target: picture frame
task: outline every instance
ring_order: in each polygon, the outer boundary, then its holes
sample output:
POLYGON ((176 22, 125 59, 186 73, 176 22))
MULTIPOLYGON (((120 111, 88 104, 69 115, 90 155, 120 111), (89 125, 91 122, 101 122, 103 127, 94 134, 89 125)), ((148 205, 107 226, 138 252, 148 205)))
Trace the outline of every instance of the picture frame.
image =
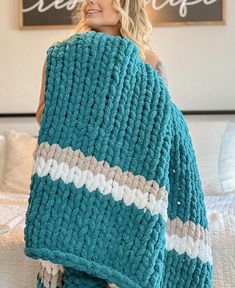
POLYGON ((226 12, 225 1, 227 0, 184 0, 180 1, 172 0, 146 0, 146 11, 153 27, 164 26, 201 25, 226 25, 225 16, 225 10, 226 12))
MULTIPOLYGON (((164 26, 195 25, 225 25, 225 0, 166 0, 146 0, 146 12, 153 27, 164 26)), ((74 13, 75 7, 78 3, 82 4, 83 0, 63 0, 52 0, 45 2, 45 0, 19 0, 19 29, 69 29, 75 26, 72 20, 72 13, 74 13)))
POLYGON ((75 10, 76 4, 82 4, 83 0, 63 0, 65 1, 59 0, 52 0, 48 1, 42 0, 19 0, 19 30, 42 29, 71 29, 76 25, 73 22, 71 17, 75 10))

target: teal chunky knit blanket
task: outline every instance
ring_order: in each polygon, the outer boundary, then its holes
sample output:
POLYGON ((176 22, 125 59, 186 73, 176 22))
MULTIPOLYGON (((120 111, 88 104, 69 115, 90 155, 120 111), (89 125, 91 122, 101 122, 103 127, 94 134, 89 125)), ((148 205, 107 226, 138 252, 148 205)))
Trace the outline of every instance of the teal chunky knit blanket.
POLYGON ((139 58, 138 49, 135 43, 128 38, 110 35, 102 32, 90 31, 72 35, 67 39, 48 48, 47 54, 45 102, 36 148, 34 152, 29 201, 24 230, 25 240, 25 254, 34 259, 40 259, 40 269, 37 275, 37 287, 82 287, 152 288, 165 287, 212 287, 212 271, 213 265, 205 202, 194 150, 188 127, 181 112, 173 102, 166 87, 156 70, 139 58))

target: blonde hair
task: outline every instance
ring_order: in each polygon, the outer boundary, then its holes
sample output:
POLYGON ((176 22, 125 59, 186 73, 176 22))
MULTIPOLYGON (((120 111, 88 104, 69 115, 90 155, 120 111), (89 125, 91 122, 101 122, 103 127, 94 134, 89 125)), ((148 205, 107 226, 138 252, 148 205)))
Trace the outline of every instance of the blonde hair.
MULTIPOLYGON (((115 10, 119 13, 120 17, 120 32, 122 37, 126 37, 133 41, 138 47, 139 55, 142 60, 145 60, 146 52, 152 49, 152 26, 149 20, 145 10, 145 0, 113 0, 113 6, 115 10)), ((72 20, 75 25, 75 28, 71 34, 70 32, 70 36, 74 34, 89 31, 92 29, 85 23, 82 8, 83 3, 78 3, 72 15, 72 20)))

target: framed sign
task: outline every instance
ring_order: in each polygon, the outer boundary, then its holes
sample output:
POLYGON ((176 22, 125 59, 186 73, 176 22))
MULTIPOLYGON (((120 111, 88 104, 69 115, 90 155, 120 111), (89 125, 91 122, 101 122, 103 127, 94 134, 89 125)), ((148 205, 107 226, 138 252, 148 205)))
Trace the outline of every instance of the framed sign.
MULTIPOLYGON (((185 25, 198 25, 202 24, 206 25, 215 24, 225 24, 225 0, 145 0, 146 6, 146 11, 153 26, 185 25)), ((77 5, 81 5, 84 0, 18 0, 20 5, 19 13, 20 29, 56 29, 67 28, 74 25, 72 18, 73 13, 77 5)))
POLYGON ((84 0, 18 0, 20 9, 19 10, 20 15, 19 16, 19 25, 20 29, 58 29, 65 28, 67 29, 74 25, 72 18, 73 13, 77 5, 81 5, 84 0))
POLYGON ((146 0, 146 11, 151 22, 153 26, 161 26, 184 25, 206 25, 225 24, 225 0, 146 0))

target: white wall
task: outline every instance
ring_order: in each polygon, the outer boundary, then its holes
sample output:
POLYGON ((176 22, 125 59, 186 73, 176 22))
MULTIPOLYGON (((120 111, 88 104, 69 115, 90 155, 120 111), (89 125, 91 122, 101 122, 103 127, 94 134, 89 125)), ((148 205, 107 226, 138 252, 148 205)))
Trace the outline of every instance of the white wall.
MULTIPOLYGON (((154 28, 154 48, 158 51, 166 66, 169 84, 169 90, 172 97, 181 109, 210 109, 235 109, 235 87, 234 83, 235 67, 235 0, 227 0, 226 19, 226 25, 172 26, 154 28)), ((0 93, 0 113, 17 112, 35 112, 38 104, 41 76, 41 71, 44 59, 46 55, 46 51, 50 44, 68 35, 71 31, 67 30, 19 30, 18 26, 19 0, 1 0, 0 5, 0 35, 1 39, 0 58, 0 74, 1 78, 0 93)))
POLYGON ((0 113, 17 112, 35 112, 38 104, 41 81, 41 72, 43 63, 46 56, 46 50, 52 43, 63 37, 68 35, 71 31, 66 29, 42 30, 21 30, 18 28, 19 4, 19 0, 0 0, 0 37, 1 41, 0 56, 0 75, 1 79, 0 92, 0 113))
POLYGON ((154 28, 155 49, 157 50, 165 62, 168 74, 170 91, 175 101, 182 110, 222 110, 235 109, 235 28, 235 0, 226 0, 225 25, 189 26, 180 26, 162 27, 154 28))

